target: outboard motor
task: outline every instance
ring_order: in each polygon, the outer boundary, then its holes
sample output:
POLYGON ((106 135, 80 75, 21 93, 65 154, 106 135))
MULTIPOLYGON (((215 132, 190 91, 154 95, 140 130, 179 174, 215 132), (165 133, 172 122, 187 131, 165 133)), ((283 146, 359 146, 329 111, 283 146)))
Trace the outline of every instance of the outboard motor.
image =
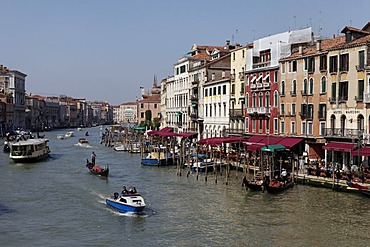
POLYGON ((118 200, 119 194, 118 192, 114 192, 114 197, 115 201, 117 198, 118 200))

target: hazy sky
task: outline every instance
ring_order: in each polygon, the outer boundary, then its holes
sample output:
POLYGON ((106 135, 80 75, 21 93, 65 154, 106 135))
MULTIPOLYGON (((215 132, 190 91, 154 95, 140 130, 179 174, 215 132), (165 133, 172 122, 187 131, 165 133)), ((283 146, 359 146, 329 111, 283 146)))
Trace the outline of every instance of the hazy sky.
POLYGON ((133 100, 140 96, 140 86, 151 88, 155 73, 160 81, 173 73, 173 64, 190 49, 193 44, 204 45, 224 45, 227 40, 245 45, 256 39, 282 32, 311 26, 315 34, 321 33, 324 38, 339 34, 345 25, 361 28, 370 20, 370 0, 348 0, 259 0, 255 1, 241 0, 189 0, 185 1, 169 0, 126 1, 120 0, 0 0, 0 19, 1 23, 0 40, 0 64, 27 74, 26 83, 26 91, 30 93, 57 96, 63 94, 68 96, 90 100, 104 100, 114 105, 133 100))

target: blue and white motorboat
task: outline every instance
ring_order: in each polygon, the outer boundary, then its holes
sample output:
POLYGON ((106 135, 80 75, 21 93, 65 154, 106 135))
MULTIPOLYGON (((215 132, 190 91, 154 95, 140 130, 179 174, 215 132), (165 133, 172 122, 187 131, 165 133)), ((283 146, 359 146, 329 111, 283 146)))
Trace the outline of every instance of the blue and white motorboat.
POLYGON ((158 166, 173 165, 174 163, 173 156, 171 152, 166 152, 166 151, 165 147, 159 147, 161 148, 156 147, 152 149, 154 150, 148 154, 147 157, 141 159, 141 164, 145 166, 158 166))
POLYGON ((122 213, 129 212, 135 213, 139 213, 143 211, 146 205, 144 200, 142 196, 141 195, 137 193, 133 194, 123 194, 119 195, 116 191, 113 197, 107 198, 106 199, 106 203, 117 210, 122 213))

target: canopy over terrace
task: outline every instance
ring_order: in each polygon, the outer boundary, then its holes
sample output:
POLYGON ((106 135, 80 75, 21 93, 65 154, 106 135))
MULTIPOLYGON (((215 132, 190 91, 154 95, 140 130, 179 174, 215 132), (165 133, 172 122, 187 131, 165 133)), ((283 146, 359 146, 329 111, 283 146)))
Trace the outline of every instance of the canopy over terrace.
POLYGON ((148 136, 157 135, 159 134, 157 133, 169 133, 173 132, 173 128, 169 127, 165 127, 158 131, 154 131, 153 129, 153 131, 149 131, 147 134, 148 136))
POLYGON ((233 136, 230 136, 226 137, 215 137, 202 139, 198 141, 198 144, 205 145, 216 146, 220 146, 224 144, 225 143, 230 143, 245 142, 246 140, 246 139, 242 137, 233 136))
POLYGON ((358 145, 354 143, 336 142, 329 142, 328 144, 323 147, 323 149, 333 151, 346 152, 350 152, 356 148, 357 146, 358 145))
POLYGON ((303 138, 286 137, 266 136, 260 136, 256 135, 251 137, 245 142, 244 142, 247 146, 247 150, 250 151, 258 151, 265 146, 281 144, 284 148, 284 150, 286 149, 288 150, 303 140, 303 138))
POLYGON ((359 149, 353 150, 351 151, 351 155, 354 156, 370 156, 370 147, 364 147, 359 149))

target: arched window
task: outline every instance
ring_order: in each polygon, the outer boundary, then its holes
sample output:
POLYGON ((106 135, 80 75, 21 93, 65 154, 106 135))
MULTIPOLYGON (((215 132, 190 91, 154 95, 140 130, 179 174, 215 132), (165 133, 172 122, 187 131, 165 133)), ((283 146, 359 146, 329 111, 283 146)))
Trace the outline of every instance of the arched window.
POLYGON ((274 107, 278 107, 278 97, 279 99, 278 93, 276 90, 274 93, 274 107))
POLYGON ((297 80, 293 80, 292 85, 292 95, 296 95, 297 88, 296 81, 297 80))
POLYGON ((259 107, 263 107, 263 95, 261 91, 259 94, 259 107))
POLYGON ((313 95, 313 94, 314 90, 313 92, 314 88, 314 83, 313 78, 310 78, 309 83, 309 94, 312 95, 313 95))
POLYGON ((265 100, 266 98, 265 103, 266 107, 270 107, 270 93, 268 90, 265 95, 265 100))
POLYGON ((358 115, 357 122, 357 129, 358 129, 360 133, 364 133, 364 119, 363 115, 359 114, 361 115, 358 115))
POLYGON ((303 86, 303 95, 307 95, 308 92, 307 87, 308 86, 307 83, 307 79, 304 79, 303 86))
POLYGON ((252 107, 256 107, 256 93, 253 93, 253 97, 252 101, 253 99, 252 106, 252 107))
POLYGON ((245 96, 245 100, 246 104, 245 102, 247 108, 248 106, 249 108, 250 103, 249 105, 249 95, 248 92, 245 96))
POLYGON ((285 81, 282 81, 281 84, 281 95, 283 95, 284 97, 285 93, 285 81))
POLYGON ((326 93, 326 77, 322 77, 321 82, 321 88, 320 93, 326 93))
POLYGON ((335 123, 336 119, 335 115, 331 115, 330 120, 330 133, 331 131, 330 135, 333 135, 334 133, 335 127, 335 123))

